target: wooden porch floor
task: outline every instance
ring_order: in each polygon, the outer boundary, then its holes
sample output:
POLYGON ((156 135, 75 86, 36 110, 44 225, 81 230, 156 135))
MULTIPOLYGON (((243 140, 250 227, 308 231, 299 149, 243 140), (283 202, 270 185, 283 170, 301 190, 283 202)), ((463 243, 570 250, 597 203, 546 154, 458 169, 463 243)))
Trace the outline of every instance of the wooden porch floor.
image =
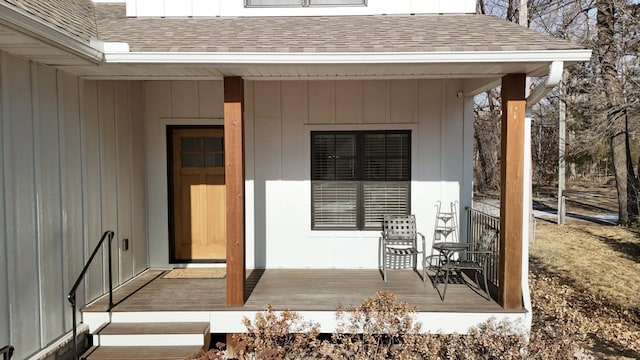
MULTIPOLYGON (((405 270, 391 271, 387 283, 383 282, 380 272, 376 270, 362 270, 270 269, 248 271, 245 307, 226 307, 225 279, 163 279, 164 270, 148 270, 119 288, 114 293, 114 312, 177 311, 263 311, 267 303, 277 310, 316 311, 333 311, 339 306, 355 306, 379 291, 393 292, 400 300, 417 307, 421 312, 454 312, 497 313, 506 312, 496 302, 487 300, 467 284, 449 284, 445 301, 441 301, 439 294, 433 287, 430 281, 423 283, 417 273, 405 270)), ((105 312, 108 307, 108 297, 104 296, 82 310, 86 312, 105 312)))

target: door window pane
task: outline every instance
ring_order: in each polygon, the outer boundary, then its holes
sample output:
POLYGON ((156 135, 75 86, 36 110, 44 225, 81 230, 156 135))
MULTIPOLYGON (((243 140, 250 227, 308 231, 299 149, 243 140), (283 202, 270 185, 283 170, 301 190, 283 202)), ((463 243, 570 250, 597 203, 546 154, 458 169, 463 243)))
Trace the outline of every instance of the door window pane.
POLYGON ((223 167, 224 165, 224 154, 216 153, 217 154, 208 153, 206 154, 205 155, 205 167, 223 167))
POLYGON ((224 167, 224 141, 223 137, 181 137, 180 142, 182 167, 224 167))
POLYGON ((182 167, 202 167, 202 154, 200 153, 182 153, 181 160, 182 158, 182 167))
POLYGON ((181 150, 184 151, 201 151, 202 149, 202 138, 198 137, 182 137, 181 140, 181 150))
POLYGON ((224 147, 223 138, 219 137, 208 137, 204 138, 204 150, 207 151, 223 151, 224 147))

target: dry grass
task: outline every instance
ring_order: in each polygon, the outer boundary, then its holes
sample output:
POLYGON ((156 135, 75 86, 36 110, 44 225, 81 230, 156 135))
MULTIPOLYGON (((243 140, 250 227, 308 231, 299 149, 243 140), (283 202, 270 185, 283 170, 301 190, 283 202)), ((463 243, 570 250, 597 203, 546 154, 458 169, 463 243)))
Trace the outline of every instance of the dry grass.
POLYGON ((536 229, 536 239, 530 250, 532 264, 538 268, 563 279, 565 283, 579 289, 584 289, 596 295, 609 298, 611 302, 624 307, 640 308, 640 235, 636 232, 617 226, 596 225, 584 222, 575 222, 562 226, 538 221, 536 229))
POLYGON ((546 333, 556 334, 571 338, 585 349, 584 358, 611 359, 640 358, 640 237, 638 233, 618 226, 598 225, 582 221, 573 220, 563 227, 538 220, 535 242, 531 245, 531 284, 534 309, 534 321, 533 332, 544 337, 546 333))

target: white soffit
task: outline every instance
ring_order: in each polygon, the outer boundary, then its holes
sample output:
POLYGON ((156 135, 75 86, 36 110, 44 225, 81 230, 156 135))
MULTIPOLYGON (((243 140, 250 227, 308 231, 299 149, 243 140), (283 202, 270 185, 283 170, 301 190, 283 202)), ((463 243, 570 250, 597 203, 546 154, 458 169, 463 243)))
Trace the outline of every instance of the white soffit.
POLYGON ((245 64, 105 64, 98 66, 69 66, 60 68, 82 77, 91 79, 170 80, 188 80, 221 79, 227 76, 239 76, 249 80, 378 80, 401 79, 447 78, 468 79, 464 93, 474 92, 486 87, 486 81, 491 82, 509 73, 526 73, 532 76, 545 76, 548 63, 506 63, 500 64, 490 63, 477 64, 468 63, 464 64, 312 64, 305 65, 261 64, 257 65, 245 64))
MULTIPOLYGON (((221 78, 225 76, 240 76, 250 80, 336 79, 389 79, 412 78, 497 78, 509 73, 525 73, 529 76, 547 76, 549 69, 549 64, 555 61, 561 61, 566 65, 589 60, 592 51, 586 50, 548 51, 472 52, 392 53, 220 53, 140 52, 136 53, 109 51, 110 46, 106 46, 105 63, 97 67, 69 67, 68 71, 84 77, 97 79, 112 77, 126 79, 164 79, 177 78, 184 79, 221 78)), ((476 87, 476 84, 470 84, 470 89, 476 87)))

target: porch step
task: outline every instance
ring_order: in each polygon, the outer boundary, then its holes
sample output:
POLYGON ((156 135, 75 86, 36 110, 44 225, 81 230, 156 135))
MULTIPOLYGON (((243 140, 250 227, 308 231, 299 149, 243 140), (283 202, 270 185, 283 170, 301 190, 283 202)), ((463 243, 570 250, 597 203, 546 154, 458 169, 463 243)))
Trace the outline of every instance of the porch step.
POLYGON ((134 359, 141 360, 184 360, 188 355, 197 353, 203 346, 193 346, 168 346, 164 347, 154 346, 103 346, 99 347, 95 346, 89 349, 85 354, 80 357, 81 360, 99 360, 103 359, 120 360, 130 360, 134 359))
POLYGON ((108 346, 186 346, 195 345, 208 347, 210 338, 209 327, 209 323, 201 322, 179 323, 181 322, 162 322, 158 323, 109 323, 104 325, 93 334, 94 344, 105 347, 108 346))
POLYGON ((87 360, 112 359, 156 359, 160 360, 169 359, 183 359, 188 355, 197 353, 201 349, 208 349, 210 341, 210 331, 209 322, 156 322, 152 323, 140 322, 114 322, 101 325, 92 335, 94 346, 87 350, 80 358, 87 360))

